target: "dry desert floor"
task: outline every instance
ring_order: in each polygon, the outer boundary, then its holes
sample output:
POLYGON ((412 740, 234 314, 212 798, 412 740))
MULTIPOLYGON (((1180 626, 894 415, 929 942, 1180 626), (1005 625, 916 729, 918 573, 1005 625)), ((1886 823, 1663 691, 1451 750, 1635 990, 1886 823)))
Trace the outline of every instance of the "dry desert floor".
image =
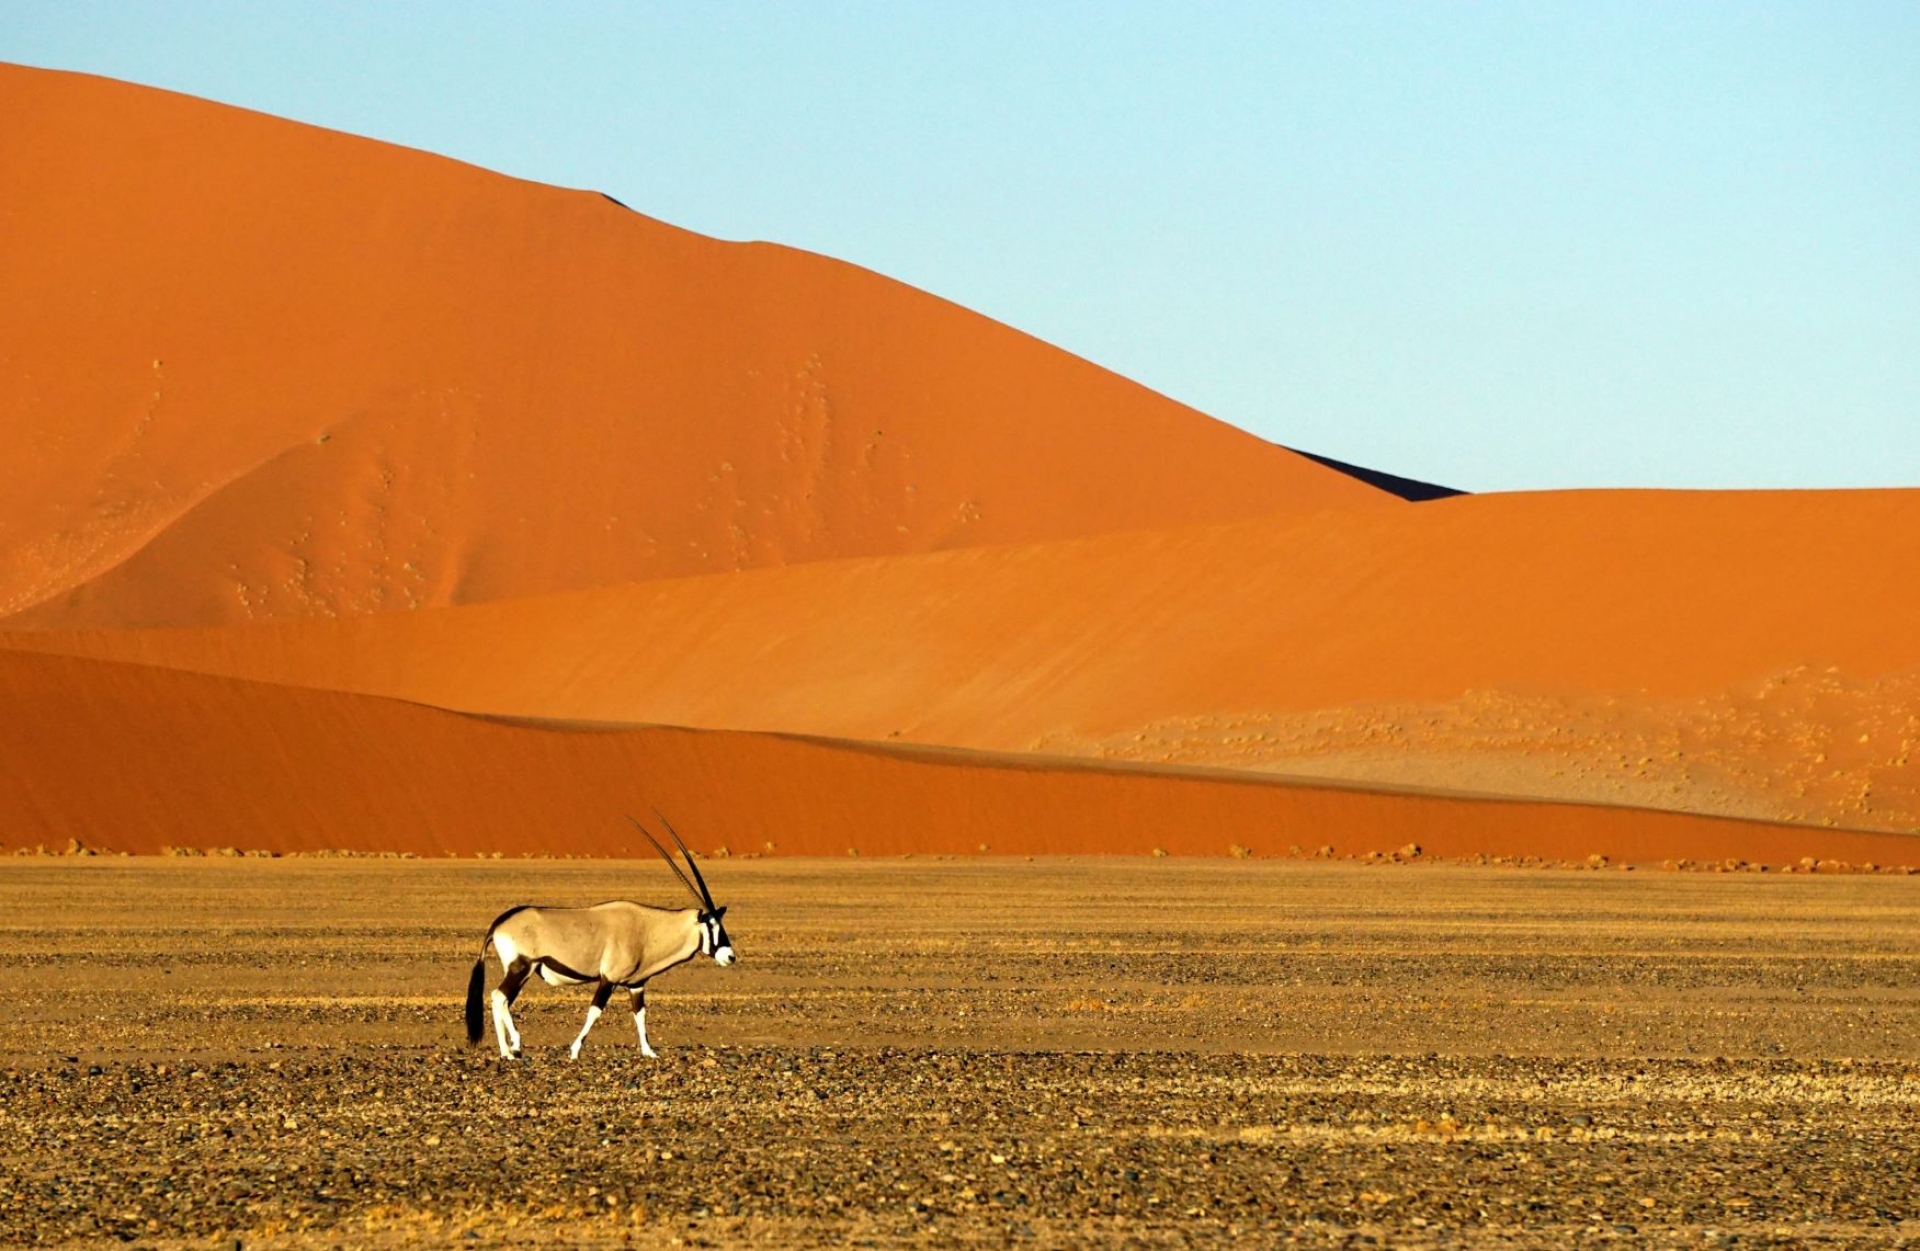
POLYGON ((1920 879, 1171 860, 776 860, 708 862, 742 962, 677 969, 654 984, 648 1023, 661 1059, 642 1060, 625 1013, 609 1012, 575 1064, 565 1054, 587 996, 534 984, 519 1002, 528 1059, 509 1066, 464 1043, 459 1001, 484 925, 513 902, 676 901, 658 862, 24 859, 0 862, 0 942, 8 972, 0 1033, 0 1244, 183 1247, 463 1245, 827 1245, 1798 1246, 1920 1246, 1920 879))

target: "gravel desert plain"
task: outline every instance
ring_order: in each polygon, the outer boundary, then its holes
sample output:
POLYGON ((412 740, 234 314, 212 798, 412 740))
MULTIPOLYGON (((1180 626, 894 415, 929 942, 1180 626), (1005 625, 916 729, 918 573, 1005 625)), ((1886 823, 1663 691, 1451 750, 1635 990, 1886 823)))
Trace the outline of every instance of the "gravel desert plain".
POLYGON ((0 65, 0 276, 0 948, 10 974, 0 1028, 0 1245, 175 1248, 556 1245, 1920 1246, 1920 490, 1460 492, 1275 446, 938 297, 820 255, 684 232, 595 193, 532 184, 428 154, 104 78, 0 65), (685 902, 625 817, 662 812, 686 835, 727 914, 739 964, 695 960, 652 986, 649 1060, 618 1010, 568 1059, 589 995, 535 984, 519 1001, 524 1059, 467 1044, 461 997, 491 920, 516 903, 685 902))
POLYGON ((509 1065, 464 1042, 458 1003, 463 972, 498 898, 672 897, 659 863, 228 860, 29 861, 0 877, 14 975, 0 1028, 2 1228, 13 1243, 171 1246, 450 1245, 964 1245, 1901 1246, 1919 1242, 1920 896, 1913 878, 1540 870, 1216 860, 757 860, 707 866, 743 956, 735 967, 690 966, 655 983, 648 1028, 661 1056, 645 1061, 624 1013, 610 1013, 570 1062, 587 995, 537 986, 518 1001, 527 1059, 509 1065))

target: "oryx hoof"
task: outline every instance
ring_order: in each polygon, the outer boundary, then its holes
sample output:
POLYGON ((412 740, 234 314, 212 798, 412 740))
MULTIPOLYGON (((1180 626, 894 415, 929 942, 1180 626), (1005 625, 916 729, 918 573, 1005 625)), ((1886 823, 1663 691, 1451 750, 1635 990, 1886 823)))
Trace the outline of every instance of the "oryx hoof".
POLYGON ((658 1058, 659 1053, 651 1048, 643 1048, 642 1053, 643 1057, 649 1059, 654 1059, 658 1058))

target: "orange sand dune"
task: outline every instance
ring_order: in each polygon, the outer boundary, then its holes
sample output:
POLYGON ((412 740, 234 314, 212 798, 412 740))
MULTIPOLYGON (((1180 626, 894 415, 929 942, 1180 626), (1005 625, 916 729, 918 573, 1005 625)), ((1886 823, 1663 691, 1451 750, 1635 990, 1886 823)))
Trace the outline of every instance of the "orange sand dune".
POLYGON ((1582 492, 1453 499, 1414 507, 962 309, 854 267, 787 249, 709 241, 608 203, 402 149, 103 79, 0 66, 0 170, 13 190, 0 215, 0 642, 11 828, 120 840, 433 849, 471 827, 501 850, 610 848, 637 777, 720 828, 765 832, 792 818, 796 849, 1186 850, 1296 843, 1581 855, 1842 855, 1857 835, 1653 816, 1616 807, 1500 803, 1300 785, 1299 776, 1920 831, 1920 492, 1582 492), (568 723, 651 724, 955 747, 971 758, 658 728, 589 732, 468 720, 436 709, 568 723), (1244 776, 1200 778, 987 757, 981 752, 1231 768, 1244 776))
POLYGON ((1920 669, 1861 683, 1837 671, 1800 667, 1699 698, 1670 701, 1637 693, 1552 695, 1480 690, 1440 703, 1388 702, 1296 712, 1282 711, 1173 717, 1128 733, 1099 737, 1053 735, 1036 746, 1044 754, 1212 767, 1616 804, 1920 833, 1920 770, 1913 761, 1920 744, 1920 669))
POLYGON ((637 215, 597 195, 522 182, 441 158, 168 93, 79 75, 0 65, 0 215, 0 614, 11 628, 213 624, 468 603, 679 574, 1079 535, 1392 500, 1389 496, 973 313, 856 267, 781 247, 719 243, 637 215))
POLYGON ((1419 506, 677 580, 439 612, 222 631, 0 636, 0 642, 402 698, 469 711, 607 722, 653 722, 1318 774, 1887 828, 1920 828, 1920 705, 1920 491, 1748 493, 1599 492, 1470 497, 1419 506))
POLYGON ((658 805, 699 848, 786 854, 998 853, 1224 854, 1232 843, 1267 855, 1330 844, 1346 855, 1419 843, 1428 855, 1479 853, 1575 858, 1789 861, 1805 855, 1896 865, 1920 861, 1920 839, 1822 831, 1637 810, 1366 792, 1241 779, 883 749, 752 734, 655 729, 580 731, 502 724, 381 699, 46 655, 0 652, 0 830, 12 848, 77 839, 88 846, 147 853, 164 847, 618 855, 644 852, 620 815, 658 805))
POLYGON ((0 643, 400 697, 470 712, 781 730, 1021 749, 1046 732, 1115 733, 1180 714, 1452 699, 1467 691, 1636 692, 1663 698, 1694 697, 1801 666, 1835 666, 1857 679, 1909 671, 1920 657, 1920 491, 1746 492, 1610 491, 1471 496, 1411 507, 866 560, 653 582, 444 611, 222 630, 0 636, 0 643))

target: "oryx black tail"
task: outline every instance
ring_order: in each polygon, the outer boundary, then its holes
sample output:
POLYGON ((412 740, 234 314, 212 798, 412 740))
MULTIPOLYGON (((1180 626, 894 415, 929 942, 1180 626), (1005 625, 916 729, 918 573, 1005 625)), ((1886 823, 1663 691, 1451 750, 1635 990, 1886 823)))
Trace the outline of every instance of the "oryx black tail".
POLYGON ((483 1012, 483 1000, 486 978, 486 959, 484 954, 474 962, 470 976, 465 1006, 467 1035, 470 1043, 478 1043, 482 1037, 484 1021, 483 1012))

